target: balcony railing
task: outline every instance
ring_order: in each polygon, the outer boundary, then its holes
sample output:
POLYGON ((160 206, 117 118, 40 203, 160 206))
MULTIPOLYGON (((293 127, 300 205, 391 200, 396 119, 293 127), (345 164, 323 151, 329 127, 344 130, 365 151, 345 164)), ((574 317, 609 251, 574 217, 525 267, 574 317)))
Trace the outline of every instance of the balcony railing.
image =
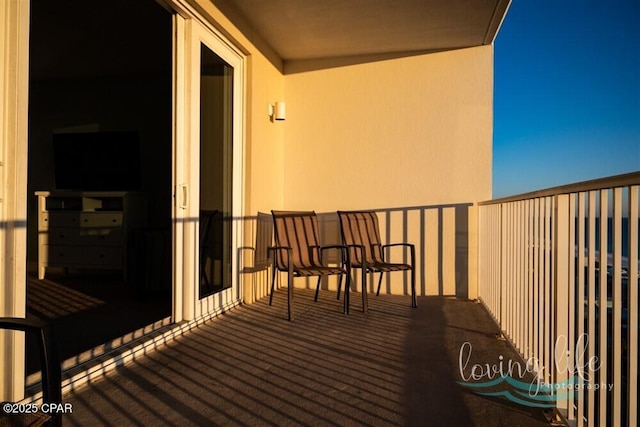
POLYGON ((548 385, 549 401, 574 425, 638 425, 638 322, 640 173, 633 173, 481 203, 479 207, 479 275, 479 297, 498 323, 503 332, 535 371, 540 385, 548 385))

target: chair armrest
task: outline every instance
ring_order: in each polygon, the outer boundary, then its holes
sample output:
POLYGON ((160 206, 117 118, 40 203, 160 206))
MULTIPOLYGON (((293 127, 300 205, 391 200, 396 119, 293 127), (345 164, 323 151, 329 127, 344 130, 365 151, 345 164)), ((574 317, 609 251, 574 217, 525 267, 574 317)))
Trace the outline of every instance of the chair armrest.
MULTIPOLYGON (((350 244, 348 245, 344 245, 349 249, 353 249, 357 252, 359 251, 360 255, 361 263, 364 269, 366 270, 366 265, 367 263, 366 258, 366 254, 364 245, 360 244, 350 244)), ((347 250, 349 254, 349 256, 351 256, 349 252, 351 251, 347 250)))
POLYGON ((385 251, 386 248, 397 247, 401 246, 404 247, 409 248, 410 253, 411 267, 415 266, 415 245, 411 243, 393 243, 391 244, 386 244, 381 246, 383 259, 384 259, 384 255, 385 251))
POLYGON ((254 254, 256 250, 254 247, 248 246, 237 247, 238 253, 238 262, 239 270, 241 271, 245 266, 243 260, 243 252, 248 251, 254 252, 254 254))
POLYGON ((328 245, 326 246, 321 246, 320 248, 321 260, 322 263, 322 253, 327 250, 334 249, 340 249, 341 259, 340 261, 341 265, 346 265, 350 266, 350 258, 348 248, 346 245, 328 245))
POLYGON ((272 252, 274 253, 273 260, 273 264, 274 268, 278 268, 278 257, 276 252, 279 251, 286 250, 288 255, 286 265, 287 270, 292 271, 292 265, 290 261, 291 260, 293 251, 291 247, 287 246, 271 246, 267 248, 268 253, 272 252))
POLYGON ((400 246, 411 247, 415 248, 415 245, 411 243, 393 243, 391 244, 386 244, 382 245, 382 247, 383 249, 389 247, 400 246))

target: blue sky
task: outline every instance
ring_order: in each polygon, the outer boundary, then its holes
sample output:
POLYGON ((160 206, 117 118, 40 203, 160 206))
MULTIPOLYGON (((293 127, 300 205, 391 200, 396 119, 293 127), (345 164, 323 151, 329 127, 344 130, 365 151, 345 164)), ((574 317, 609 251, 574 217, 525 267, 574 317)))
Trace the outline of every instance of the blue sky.
POLYGON ((496 198, 560 185, 640 170, 640 0, 513 0, 505 20, 495 41, 495 66, 493 194, 496 198))

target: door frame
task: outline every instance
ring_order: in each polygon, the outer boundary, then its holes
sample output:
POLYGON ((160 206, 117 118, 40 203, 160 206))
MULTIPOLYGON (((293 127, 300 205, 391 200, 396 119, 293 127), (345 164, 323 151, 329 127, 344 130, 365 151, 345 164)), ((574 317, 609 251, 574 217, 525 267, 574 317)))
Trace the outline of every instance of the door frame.
MULTIPOLYGON (((27 213, 27 174, 28 106, 30 2, 19 0, 0 0, 0 76, 0 124, 0 223, 0 281, 0 317, 24 317, 26 313, 26 301, 27 213)), ((0 400, 15 401, 23 395, 25 382, 24 345, 24 334, 10 331, 0 331, 0 400)))
POLYGON ((244 204, 245 131, 245 55, 193 10, 174 14, 174 144, 173 157, 174 219, 173 242, 174 278, 173 283, 174 305, 173 318, 175 322, 213 316, 240 303, 242 294, 237 281, 237 255, 234 250, 242 240, 243 227, 241 221, 244 204), (200 279, 199 252, 199 205, 198 200, 200 176, 199 172, 200 80, 200 46, 202 42, 233 68, 232 147, 233 151, 232 220, 231 287, 200 300, 198 290, 200 279))

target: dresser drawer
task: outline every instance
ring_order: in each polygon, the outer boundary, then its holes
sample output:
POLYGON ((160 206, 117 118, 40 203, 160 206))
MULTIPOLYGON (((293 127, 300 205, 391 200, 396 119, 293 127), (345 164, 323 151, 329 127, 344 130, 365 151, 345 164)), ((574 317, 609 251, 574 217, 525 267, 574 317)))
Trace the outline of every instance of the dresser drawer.
POLYGON ((124 243, 124 233, 122 228, 82 228, 80 232, 79 243, 83 246, 122 246, 124 243))
POLYGON ((123 267, 123 250, 119 247, 83 247, 82 258, 82 263, 88 267, 102 268, 109 269, 113 268, 118 269, 123 267))
POLYGON ((123 224, 123 214, 120 212, 89 212, 80 214, 80 227, 84 228, 89 227, 121 227, 123 224))
POLYGON ((53 212, 41 212, 39 216, 39 230, 46 230, 53 227, 77 227, 80 222, 80 214, 76 212, 65 213, 53 212))
POLYGON ((61 227, 50 228, 47 233, 40 233, 40 244, 49 245, 76 245, 80 243, 78 230, 77 228, 61 227))
POLYGON ((52 266, 70 266, 79 264, 82 259, 82 248, 75 246, 51 245, 45 245, 40 247, 40 251, 39 255, 43 263, 52 266))

